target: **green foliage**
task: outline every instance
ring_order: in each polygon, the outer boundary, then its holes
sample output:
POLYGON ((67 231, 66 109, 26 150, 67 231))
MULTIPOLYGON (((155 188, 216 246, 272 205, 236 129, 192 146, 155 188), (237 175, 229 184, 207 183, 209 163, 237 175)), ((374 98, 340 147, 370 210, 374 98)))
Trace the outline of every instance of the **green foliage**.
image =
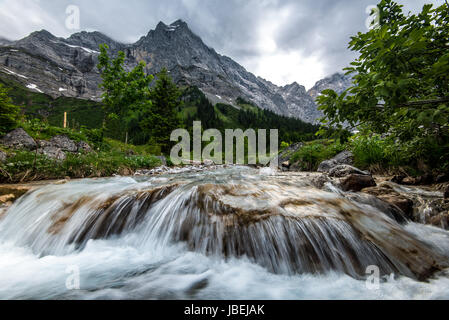
POLYGON ((108 152, 102 152, 79 155, 75 154, 67 154, 67 159, 61 162, 50 159, 45 156, 26 151, 18 151, 4 163, 0 163, 0 182, 13 182, 43 179, 61 179, 67 177, 75 178, 98 177, 110 176, 114 174, 129 174, 133 171, 139 169, 148 169, 153 168, 161 164, 159 159, 150 155, 133 155, 129 156, 116 150, 108 152))
POLYGON ((356 135, 349 140, 348 147, 353 153, 356 166, 365 169, 373 168, 374 167, 388 169, 394 169, 401 168, 407 171, 414 172, 419 165, 421 171, 429 171, 433 168, 437 168, 447 170, 444 164, 447 160, 445 156, 449 153, 448 146, 441 146, 436 141, 429 139, 414 139, 404 143, 397 139, 391 136, 387 136, 383 137, 377 134, 362 133, 356 135), (432 167, 427 164, 417 163, 417 159, 427 159, 428 162, 436 165, 432 167), (443 166, 438 168, 436 164, 443 164, 443 166))
POLYGON ((448 162, 449 153, 435 155, 428 153, 429 148, 428 143, 440 145, 440 150, 448 151, 449 137, 449 36, 449 10, 445 4, 435 9, 430 4, 423 7, 422 12, 416 15, 403 15, 401 6, 391 0, 382 0, 379 4, 380 20, 379 27, 353 37, 350 43, 350 49, 361 54, 347 71, 354 76, 354 86, 339 96, 333 90, 325 90, 318 100, 321 109, 326 115, 326 126, 340 127, 345 122, 376 134, 385 134, 390 141, 398 141, 395 145, 405 145, 409 147, 407 152, 415 155, 414 162, 422 160, 432 167, 436 166, 441 167, 448 162))
POLYGON ((48 122, 35 118, 36 119, 22 121, 19 125, 21 127, 32 137, 37 140, 46 140, 50 139, 55 136, 60 135, 66 135, 72 140, 76 142, 84 141, 87 142, 93 146, 97 147, 101 146, 102 140, 101 134, 101 130, 95 129, 88 129, 84 127, 80 130, 75 130, 68 128, 64 129, 59 127, 51 126, 48 122))
POLYGON ((181 92, 168 74, 168 71, 164 68, 157 76, 157 80, 155 85, 152 89, 150 95, 152 102, 152 107, 145 110, 141 123, 141 127, 150 135, 152 144, 158 144, 164 153, 169 153, 172 143, 170 138, 172 131, 179 128, 181 124, 178 114, 181 104, 180 98, 181 92))
POLYGON ((145 75, 145 62, 140 62, 132 71, 128 72, 124 69, 125 56, 124 52, 120 51, 115 59, 111 59, 108 54, 108 45, 100 45, 100 51, 98 67, 101 74, 102 80, 100 87, 103 91, 103 106, 106 117, 107 128, 110 130, 109 135, 122 140, 124 136, 140 113, 148 112, 151 108, 150 89, 150 85, 154 78, 152 75, 145 75))
POLYGON ((324 161, 332 158, 341 152, 345 150, 345 146, 333 140, 317 140, 312 142, 306 143, 302 148, 292 155, 290 162, 293 163, 297 163, 298 167, 302 170, 307 171, 316 171, 320 163, 324 161))
POLYGON ((370 136, 364 135, 357 135, 350 140, 349 144, 354 155, 355 165, 361 168, 368 168, 373 165, 379 165, 384 166, 389 162, 386 157, 386 153, 385 151, 388 144, 386 140, 382 139, 380 135, 374 135, 370 136))
POLYGON ((100 128, 104 117, 102 108, 100 103, 93 101, 68 97, 59 97, 55 99, 48 95, 41 93, 30 91, 12 77, 0 72, 0 83, 9 89, 9 95, 12 99, 12 103, 22 108, 26 118, 31 119, 36 118, 47 121, 50 125, 63 127, 64 112, 68 112, 68 126, 71 128, 79 128, 83 126, 90 128, 100 128))
POLYGON ((214 128, 219 130, 224 134, 224 129, 241 129, 245 130, 249 128, 258 129, 278 129, 280 141, 284 141, 287 143, 292 143, 300 141, 309 141, 315 139, 315 133, 319 128, 318 126, 306 123, 298 119, 290 118, 278 115, 268 110, 264 110, 260 109, 253 104, 241 98, 237 98, 238 108, 230 105, 219 103, 214 107, 200 90, 194 86, 185 90, 182 96, 184 103, 184 107, 194 111, 188 114, 184 123, 187 128, 191 127, 193 121, 201 121, 204 129, 214 128))
POLYGON ((280 146, 281 150, 288 148, 290 145, 290 144, 284 141, 282 141, 280 146))
POLYGON ((0 83, 0 136, 12 130, 16 126, 19 114, 20 108, 12 104, 12 100, 8 95, 8 90, 0 83))

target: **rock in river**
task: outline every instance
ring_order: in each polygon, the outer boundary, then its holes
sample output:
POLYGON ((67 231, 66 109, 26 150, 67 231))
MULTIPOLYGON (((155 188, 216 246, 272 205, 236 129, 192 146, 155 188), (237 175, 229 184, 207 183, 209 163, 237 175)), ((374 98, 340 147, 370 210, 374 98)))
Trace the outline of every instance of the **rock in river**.
POLYGON ((352 152, 348 151, 343 151, 332 159, 324 161, 320 164, 318 168, 318 172, 328 172, 333 168, 338 165, 352 165, 353 163, 353 156, 352 152))

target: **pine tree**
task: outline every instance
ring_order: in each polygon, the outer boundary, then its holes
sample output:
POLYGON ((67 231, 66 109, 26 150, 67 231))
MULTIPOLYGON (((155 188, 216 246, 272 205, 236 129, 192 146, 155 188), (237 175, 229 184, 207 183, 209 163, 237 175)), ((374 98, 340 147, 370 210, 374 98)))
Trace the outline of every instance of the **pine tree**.
POLYGON ((0 136, 7 133, 15 127, 18 119, 20 108, 16 106, 11 103, 11 99, 8 95, 8 90, 0 84, 0 136))
POLYGON ((142 120, 141 125, 150 135, 151 139, 150 143, 159 145, 163 153, 168 153, 172 144, 170 140, 171 132, 182 125, 177 112, 181 103, 180 99, 181 93, 176 85, 168 74, 168 71, 164 68, 157 76, 157 80, 155 85, 152 89, 150 95, 152 106, 147 112, 142 120))

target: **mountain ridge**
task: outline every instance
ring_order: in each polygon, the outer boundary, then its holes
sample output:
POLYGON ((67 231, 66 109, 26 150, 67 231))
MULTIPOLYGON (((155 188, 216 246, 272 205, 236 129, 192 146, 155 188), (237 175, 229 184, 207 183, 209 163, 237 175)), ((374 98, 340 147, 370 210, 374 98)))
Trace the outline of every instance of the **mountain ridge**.
POLYGON ((250 101, 261 108, 269 110, 281 115, 297 118, 314 124, 323 115, 317 109, 314 99, 316 97, 296 82, 283 86, 278 86, 251 73, 231 58, 218 53, 211 47, 207 46, 199 36, 192 32, 187 23, 182 20, 177 20, 171 24, 158 23, 155 29, 132 44, 123 44, 98 31, 91 32, 83 31, 75 33, 67 38, 56 37, 46 30, 37 31, 20 40, 0 46, 0 71, 17 77, 22 83, 30 88, 44 92, 55 97, 64 96, 95 100, 100 100, 101 92, 98 86, 101 80, 97 67, 99 44, 106 43, 113 54, 124 50, 126 57, 126 68, 131 69, 140 61, 146 61, 146 72, 156 74, 164 67, 168 69, 175 82, 181 86, 198 86, 212 103, 224 103, 236 106, 235 101, 240 98, 250 101))

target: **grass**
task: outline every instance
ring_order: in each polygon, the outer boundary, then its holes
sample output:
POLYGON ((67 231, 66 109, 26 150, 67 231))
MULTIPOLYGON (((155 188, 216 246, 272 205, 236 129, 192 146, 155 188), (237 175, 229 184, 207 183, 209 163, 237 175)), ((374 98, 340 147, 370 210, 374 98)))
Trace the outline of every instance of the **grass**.
POLYGON ((161 160, 154 156, 155 147, 147 146, 136 146, 109 139, 101 140, 101 130, 84 128, 80 130, 66 129, 52 126, 37 119, 25 121, 20 124, 27 133, 35 139, 47 140, 57 135, 66 135, 74 141, 85 141, 96 150, 88 154, 75 153, 66 153, 67 157, 64 161, 57 161, 38 154, 36 152, 11 150, 1 147, 9 156, 6 162, 0 164, 0 183, 13 183, 49 179, 104 177, 116 174, 123 175, 129 175, 140 169, 150 169, 161 165, 161 160))
POLYGON ((4 163, 0 164, 0 182, 5 183, 13 183, 48 179, 79 178, 105 177, 115 175, 113 174, 126 175, 132 174, 139 169, 151 169, 161 164, 160 160, 154 156, 150 155, 128 155, 114 150, 109 152, 95 152, 87 154, 67 154, 67 159, 64 161, 56 161, 30 151, 17 151, 4 163))
POLYGON ((345 150, 345 145, 339 143, 333 140, 318 140, 306 143, 301 149, 293 154, 290 160, 291 164, 297 164, 300 169, 306 171, 316 171, 320 163, 324 161, 332 158, 341 152, 345 150))
POLYGON ((15 104, 22 107, 24 114, 29 118, 46 119, 51 126, 62 126, 64 117, 64 112, 68 112, 68 126, 74 128, 80 128, 84 126, 88 128, 97 128, 101 125, 103 118, 103 112, 101 107, 101 103, 89 100, 65 97, 54 98, 46 94, 31 91, 26 88, 20 83, 16 81, 13 77, 0 72, 0 82, 6 87, 10 89, 9 94, 15 104))

